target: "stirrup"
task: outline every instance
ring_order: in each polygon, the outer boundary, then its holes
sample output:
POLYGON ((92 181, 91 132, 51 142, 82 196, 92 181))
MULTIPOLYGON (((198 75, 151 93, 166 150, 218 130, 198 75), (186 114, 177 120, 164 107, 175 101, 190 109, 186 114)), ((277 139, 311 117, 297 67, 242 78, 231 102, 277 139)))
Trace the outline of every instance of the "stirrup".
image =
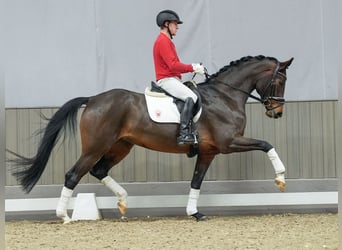
POLYGON ((192 134, 183 134, 185 135, 181 135, 177 137, 177 144, 196 144, 197 141, 194 135, 192 134))

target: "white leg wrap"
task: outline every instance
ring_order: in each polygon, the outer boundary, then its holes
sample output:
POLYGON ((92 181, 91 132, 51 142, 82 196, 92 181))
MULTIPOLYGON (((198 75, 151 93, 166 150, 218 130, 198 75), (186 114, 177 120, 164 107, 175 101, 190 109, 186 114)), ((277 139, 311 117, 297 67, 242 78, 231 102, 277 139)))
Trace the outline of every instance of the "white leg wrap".
POLYGON ((107 176, 100 181, 107 187, 118 197, 119 203, 123 204, 123 205, 127 206, 127 199, 128 195, 126 190, 121 186, 112 178, 109 176, 107 176))
POLYGON ((57 206, 56 213, 57 217, 63 219, 64 223, 65 224, 71 221, 71 220, 67 213, 67 208, 70 197, 71 198, 73 191, 73 190, 63 187, 59 201, 57 206))
POLYGON ((188 216, 189 214, 189 216, 197 213, 198 212, 197 207, 197 202, 199 197, 200 191, 199 189, 193 189, 191 188, 189 195, 187 207, 186 210, 188 216))
POLYGON ((285 172, 285 168, 277 153, 273 147, 272 149, 267 152, 267 154, 270 160, 271 161, 274 168, 276 174, 280 174, 285 172))

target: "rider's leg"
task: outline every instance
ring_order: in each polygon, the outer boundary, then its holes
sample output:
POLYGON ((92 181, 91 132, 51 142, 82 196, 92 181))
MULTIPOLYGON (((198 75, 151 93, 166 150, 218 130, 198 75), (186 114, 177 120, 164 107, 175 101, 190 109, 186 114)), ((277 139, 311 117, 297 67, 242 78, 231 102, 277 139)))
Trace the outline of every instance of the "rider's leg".
POLYGON ((196 94, 181 82, 178 78, 174 77, 165 78, 158 81, 158 85, 168 92, 170 94, 184 101, 185 103, 183 109, 181 113, 180 122, 180 134, 177 140, 177 144, 194 144, 196 140, 194 136, 190 131, 191 121, 193 118, 193 109, 194 105, 197 101, 197 97, 196 94))
POLYGON ((190 97, 192 98, 194 103, 198 102, 197 101, 197 97, 195 93, 186 86, 176 77, 168 77, 170 78, 165 78, 158 81, 157 84, 167 92, 172 95, 184 101, 188 98, 190 97))
POLYGON ((191 98, 187 98, 180 116, 180 128, 179 135, 177 138, 177 143, 180 144, 194 144, 195 142, 195 138, 193 134, 191 132, 191 121, 193 118, 193 111, 194 103, 192 99, 191 98))

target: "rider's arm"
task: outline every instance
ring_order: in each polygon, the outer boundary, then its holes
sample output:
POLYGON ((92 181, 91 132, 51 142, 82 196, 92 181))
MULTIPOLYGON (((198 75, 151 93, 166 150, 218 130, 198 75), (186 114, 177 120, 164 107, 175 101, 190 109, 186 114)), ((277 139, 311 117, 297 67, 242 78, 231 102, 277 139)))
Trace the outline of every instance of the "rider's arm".
POLYGON ((163 59, 163 60, 171 71, 175 72, 184 73, 193 72, 193 66, 190 64, 185 64, 181 62, 180 61, 177 55, 176 50, 174 44, 170 41, 165 40, 161 41, 159 49, 160 49, 160 54, 163 59))

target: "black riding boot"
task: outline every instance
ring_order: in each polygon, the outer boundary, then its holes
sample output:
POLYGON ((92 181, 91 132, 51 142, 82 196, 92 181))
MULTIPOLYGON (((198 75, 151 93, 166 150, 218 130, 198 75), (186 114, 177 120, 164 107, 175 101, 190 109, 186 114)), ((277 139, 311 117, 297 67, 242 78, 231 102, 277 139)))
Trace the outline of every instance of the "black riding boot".
POLYGON ((191 121, 193 117, 193 111, 194 103, 192 98, 187 98, 184 105, 183 109, 180 115, 180 134, 177 139, 177 143, 180 144, 194 144, 195 142, 195 138, 191 131, 190 124, 191 126, 191 121))

